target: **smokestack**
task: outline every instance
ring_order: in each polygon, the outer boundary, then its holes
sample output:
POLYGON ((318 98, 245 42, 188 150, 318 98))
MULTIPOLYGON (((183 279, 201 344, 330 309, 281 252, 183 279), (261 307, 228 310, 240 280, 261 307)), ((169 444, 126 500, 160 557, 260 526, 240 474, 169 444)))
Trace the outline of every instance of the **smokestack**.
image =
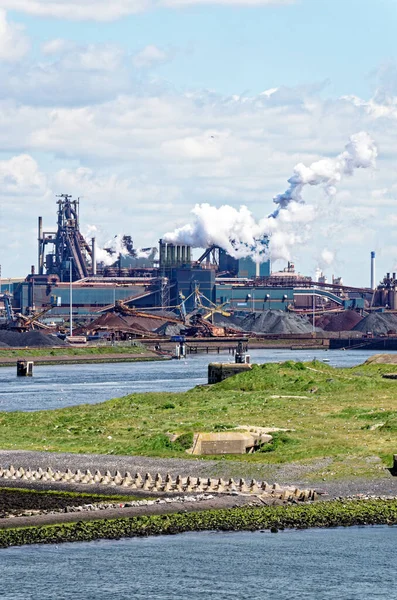
POLYGON ((372 251, 371 254, 371 282, 370 280, 371 289, 374 290, 376 286, 375 283, 376 274, 375 273, 375 251, 372 251))
POLYGON ((167 245, 166 254, 166 258, 167 266, 170 266, 172 263, 172 249, 171 244, 169 244, 167 245))
POLYGON ((260 276, 260 263, 257 262, 256 265, 256 277, 259 278, 260 276))
POLYGON ((97 273, 96 254, 96 240, 94 236, 92 239, 92 252, 91 256, 92 262, 92 274, 94 277, 97 273))
POLYGON ((160 268, 164 268, 166 263, 166 245, 161 238, 159 241, 159 264, 160 268))
POLYGON ((42 247, 43 231, 42 218, 40 215, 38 218, 38 272, 41 276, 43 273, 43 256, 42 247))

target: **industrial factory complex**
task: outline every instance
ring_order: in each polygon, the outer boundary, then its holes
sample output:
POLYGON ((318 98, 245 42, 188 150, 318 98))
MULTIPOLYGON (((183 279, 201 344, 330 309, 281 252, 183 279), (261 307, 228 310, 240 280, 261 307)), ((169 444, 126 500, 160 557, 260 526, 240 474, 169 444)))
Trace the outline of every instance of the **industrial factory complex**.
MULTIPOLYGON (((340 278, 329 282, 320 274, 315 281, 296 272, 291 262, 282 272, 272 272, 270 261, 257 264, 250 258, 236 259, 217 246, 208 247, 197 259, 193 259, 191 246, 171 244, 159 239, 158 247, 136 250, 130 236, 119 239, 122 250, 112 248, 98 249, 95 238, 87 240, 80 231, 80 203, 67 194, 57 198, 57 226, 50 229, 44 228, 42 216, 38 217, 38 259, 25 280, 1 283, 3 318, 5 325, 26 326, 34 322, 46 328, 72 319, 81 326, 86 325, 108 314, 129 316, 138 311, 145 315, 168 315, 169 321, 185 320, 187 315, 202 308, 202 317, 214 324, 214 314, 221 319, 239 314, 279 311, 311 316, 316 318, 325 313, 336 313, 348 310, 362 313, 379 307, 397 309, 397 282, 395 274, 388 274, 379 286, 375 286, 375 253, 371 254, 372 282, 368 288, 356 288, 344 285, 340 278)), ((139 328, 127 324, 125 328, 139 338, 139 328)))

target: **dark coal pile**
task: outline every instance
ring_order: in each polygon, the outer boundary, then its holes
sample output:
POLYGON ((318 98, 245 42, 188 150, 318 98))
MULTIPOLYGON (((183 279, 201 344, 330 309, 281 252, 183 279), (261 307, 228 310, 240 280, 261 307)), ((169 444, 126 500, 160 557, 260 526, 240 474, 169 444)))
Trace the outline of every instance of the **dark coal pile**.
POLYGON ((367 333, 370 332, 375 335, 386 335, 389 333, 397 333, 397 315, 389 313, 372 313, 363 319, 354 327, 354 331, 359 331, 363 333, 367 333))
POLYGON ((4 330, 0 330, 0 341, 1 347, 43 347, 66 346, 69 344, 54 335, 47 335, 37 331, 33 331, 22 333, 14 331, 4 330))
POLYGON ((335 332, 346 331, 350 331, 354 329, 362 319, 361 315, 355 311, 348 310, 340 313, 327 313, 316 319, 316 325, 322 329, 326 331, 335 332))
MULTIPOLYGON (((255 333, 274 334, 306 334, 312 332, 312 321, 305 316, 298 315, 294 313, 290 313, 279 310, 268 310, 260 313, 250 313, 245 316, 240 318, 237 322, 239 326, 244 331, 255 333)), ((236 321, 236 315, 233 320, 236 321)))
POLYGON ((160 336, 165 336, 170 337, 174 336, 179 335, 181 334, 181 330, 185 330, 185 325, 181 324, 169 323, 165 323, 155 330, 155 333, 159 335, 160 336))

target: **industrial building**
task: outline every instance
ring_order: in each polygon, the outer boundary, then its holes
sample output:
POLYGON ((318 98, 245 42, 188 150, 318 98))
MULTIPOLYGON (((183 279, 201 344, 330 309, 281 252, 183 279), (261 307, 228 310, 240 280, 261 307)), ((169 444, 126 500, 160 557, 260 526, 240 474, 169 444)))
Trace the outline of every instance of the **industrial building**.
POLYGON ((322 279, 316 282, 297 273, 291 263, 282 272, 272 273, 270 261, 257 264, 249 257, 238 259, 229 255, 221 248, 213 245, 194 261, 191 246, 167 243, 160 239, 158 248, 148 248, 143 251, 135 250, 130 235, 122 237, 122 251, 117 254, 110 248, 106 249, 108 259, 105 263, 97 259, 98 251, 95 238, 87 241, 80 231, 80 203, 66 194, 58 197, 57 226, 55 230, 44 229, 42 216, 38 218, 38 263, 22 283, 13 282, 13 308, 25 315, 53 305, 47 316, 55 319, 68 317, 71 305, 73 316, 82 319, 92 318, 102 311, 110 308, 119 302, 138 308, 176 308, 183 300, 187 312, 195 308, 195 289, 199 288, 201 295, 209 302, 226 306, 228 310, 259 311, 270 309, 297 311, 324 310, 350 308, 363 309, 371 299, 370 290, 345 287, 339 278, 331 284, 322 279))

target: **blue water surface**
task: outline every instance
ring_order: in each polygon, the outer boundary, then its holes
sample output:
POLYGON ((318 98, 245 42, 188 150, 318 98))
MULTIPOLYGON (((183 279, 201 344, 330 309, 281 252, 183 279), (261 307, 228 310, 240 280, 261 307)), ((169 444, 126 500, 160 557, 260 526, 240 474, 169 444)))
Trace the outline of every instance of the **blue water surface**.
POLYGON ((0 550, 1 572, 1 599, 6 600, 59 600, 80 599, 88 600, 129 599, 166 600, 183 599, 196 600, 251 599, 272 598, 279 600, 328 600, 397 599, 394 563, 396 555, 397 527, 355 527, 324 530, 286 531, 277 533, 203 533, 110 541, 41 546, 29 546, 0 550))

